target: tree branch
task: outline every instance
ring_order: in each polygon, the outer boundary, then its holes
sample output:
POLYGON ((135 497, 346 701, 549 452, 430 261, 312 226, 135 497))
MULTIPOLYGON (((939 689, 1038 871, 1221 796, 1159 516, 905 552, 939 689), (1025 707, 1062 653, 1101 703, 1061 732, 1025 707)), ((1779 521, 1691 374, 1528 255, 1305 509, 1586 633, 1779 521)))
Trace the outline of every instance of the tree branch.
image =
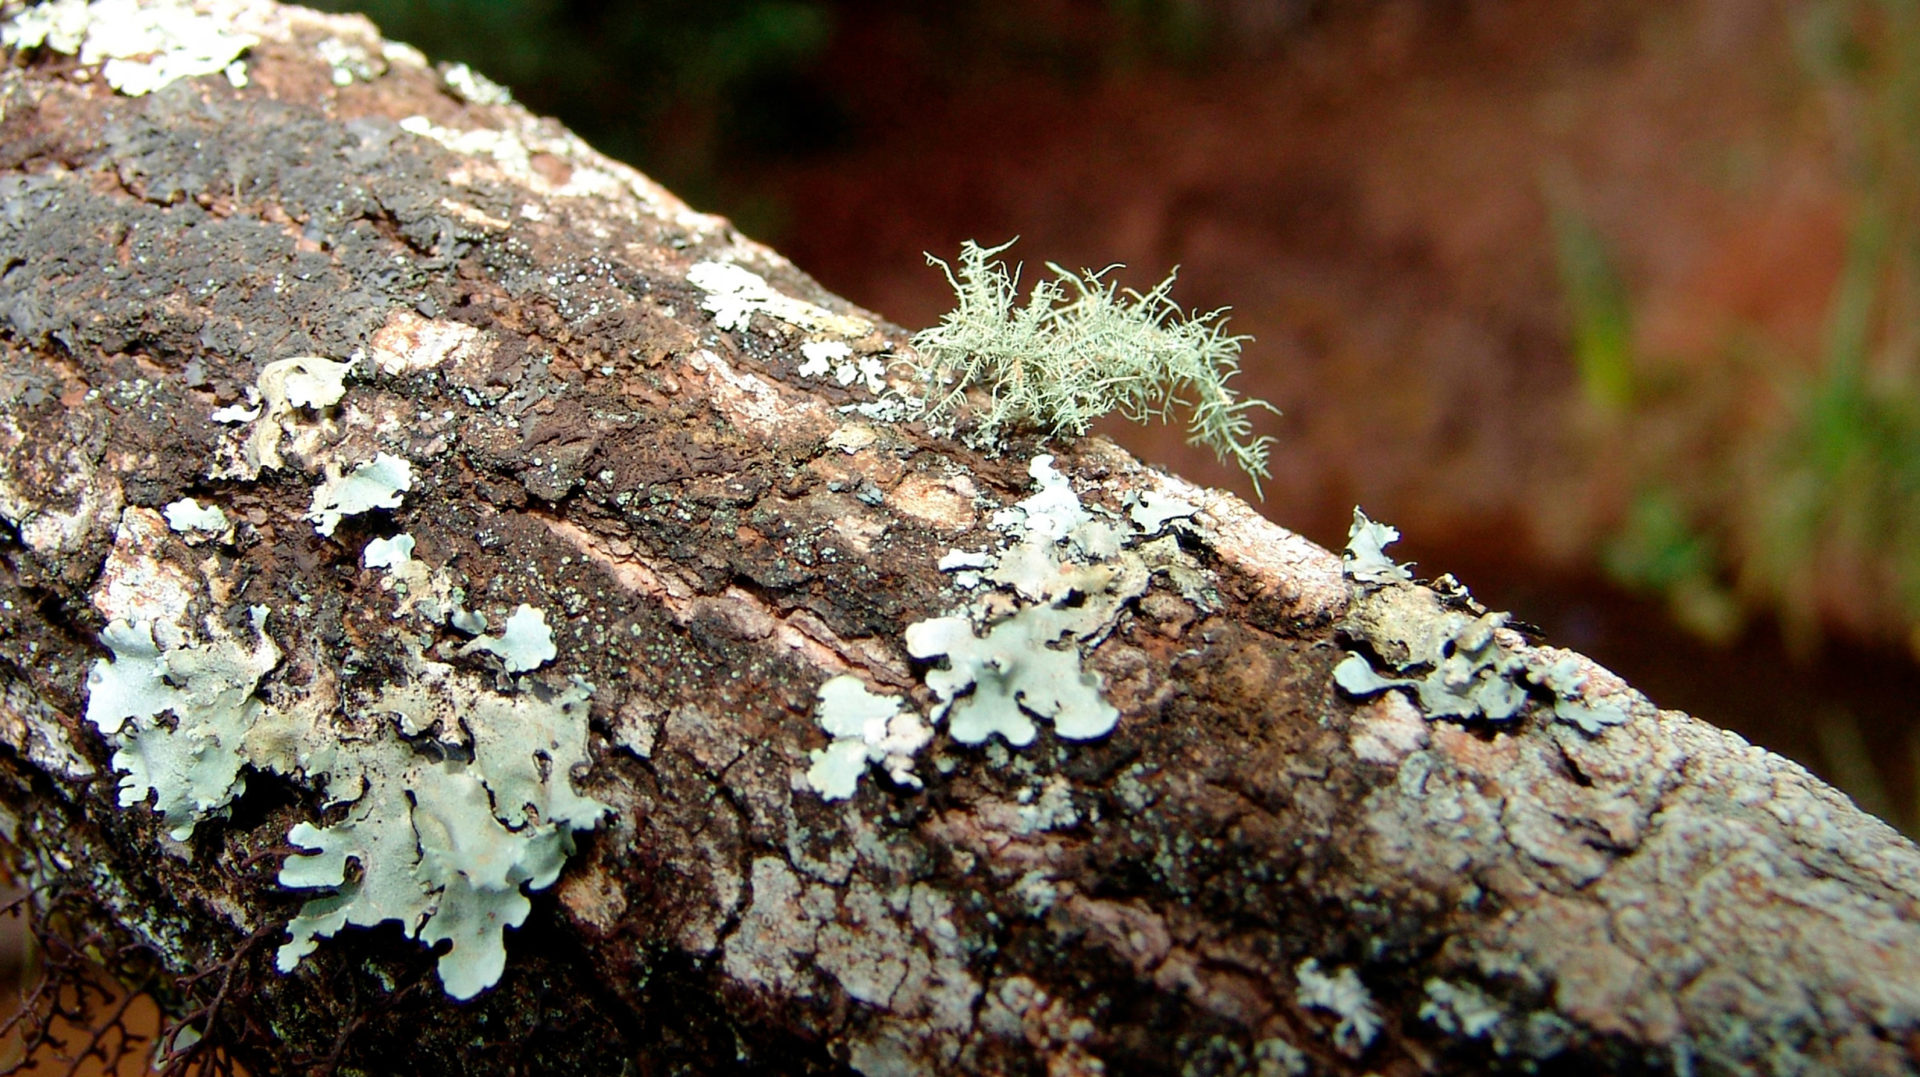
POLYGON ((1920 1042, 1920 851, 1792 763, 1646 700, 1603 670, 1487 622, 1455 591, 1345 579, 1338 558, 1267 522, 1238 500, 1151 471, 1101 439, 1013 444, 989 457, 898 415, 857 369, 903 356, 907 337, 568 133, 380 41, 365 22, 235 0, 203 0, 224 30, 256 39, 238 63, 129 95, 157 77, 43 45, 10 53, 0 119, 0 792, 16 871, 81 883, 88 925, 153 956, 163 1005, 256 1073, 331 1069, 430 1072, 1486 1072, 1558 1062, 1601 1070, 1911 1070, 1920 1042), (1332 672, 1352 652, 1381 677, 1420 679, 1419 628, 1515 692, 1513 718, 1438 718, 1413 684, 1348 696, 1332 672), (508 922, 531 901, 489 980, 485 915, 508 922), (328 925, 328 894, 376 918, 380 926, 328 925), (314 947, 290 959, 285 928, 299 917, 314 947), (1611 708, 1591 730, 1564 715, 1611 708))

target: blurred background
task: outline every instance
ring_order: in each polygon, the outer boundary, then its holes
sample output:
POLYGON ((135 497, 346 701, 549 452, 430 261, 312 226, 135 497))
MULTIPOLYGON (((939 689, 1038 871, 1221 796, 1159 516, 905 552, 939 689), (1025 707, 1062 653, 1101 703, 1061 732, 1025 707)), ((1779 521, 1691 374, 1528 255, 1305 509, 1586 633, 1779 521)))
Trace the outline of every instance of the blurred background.
MULTIPOLYGON (((1920 4, 1894 0, 967 0, 920 5, 872 0, 329 0, 320 7, 360 11, 438 60, 465 61, 617 156, 785 253, 828 287, 913 329, 936 321, 951 293, 923 255, 1021 236, 1014 257, 1077 267, 1127 263, 1120 280, 1145 288, 1179 265, 1176 299, 1193 308, 1233 307, 1232 329, 1253 335, 1237 386, 1284 409, 1260 422, 1278 441, 1263 511, 1282 524, 1338 549, 1355 503, 1406 532, 1401 551, 1618 671, 1654 696, 1799 759, 1911 834, 1920 824, 1920 193, 1920 4)), ((1168 427, 1107 430, 1148 460, 1251 496, 1247 483, 1168 427)))

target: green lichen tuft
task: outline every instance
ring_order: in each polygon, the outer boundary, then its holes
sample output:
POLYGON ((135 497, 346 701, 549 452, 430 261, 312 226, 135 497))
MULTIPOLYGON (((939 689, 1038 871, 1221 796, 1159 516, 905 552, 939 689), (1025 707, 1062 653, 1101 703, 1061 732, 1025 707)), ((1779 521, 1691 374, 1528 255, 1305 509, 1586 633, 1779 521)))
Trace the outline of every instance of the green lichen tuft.
POLYGON ((1049 262, 1054 278, 1036 282, 1023 306, 1018 304, 1018 272, 996 258, 1012 244, 989 248, 965 242, 956 268, 929 254, 930 263, 942 267, 957 295, 957 305, 939 324, 916 335, 914 371, 922 385, 921 415, 937 421, 953 414, 969 388, 985 389, 991 401, 973 433, 978 444, 997 445, 1006 434, 1025 431, 1053 435, 1083 435, 1099 417, 1114 411, 1135 422, 1169 421, 1177 411, 1189 414, 1190 442, 1210 447, 1223 462, 1231 460, 1258 483, 1268 475, 1269 437, 1254 437, 1250 411, 1274 408, 1258 399, 1244 400, 1225 383, 1237 372, 1242 337, 1225 332, 1223 310, 1187 316, 1170 297, 1173 275, 1145 293, 1122 289, 1105 278, 1115 267, 1075 274, 1049 262))

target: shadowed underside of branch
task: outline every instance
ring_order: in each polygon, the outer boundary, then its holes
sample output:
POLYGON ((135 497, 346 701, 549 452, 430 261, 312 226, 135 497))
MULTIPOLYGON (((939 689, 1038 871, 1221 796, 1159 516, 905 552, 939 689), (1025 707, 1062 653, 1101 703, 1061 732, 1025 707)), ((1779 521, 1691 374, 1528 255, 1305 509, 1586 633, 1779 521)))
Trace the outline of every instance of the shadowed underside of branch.
POLYGON ((886 380, 909 338, 554 126, 380 41, 362 20, 209 0, 200 9, 255 38, 239 73, 197 75, 129 97, 91 61, 43 46, 9 54, 0 113, 0 789, 15 872, 60 897, 61 922, 141 961, 163 1006, 256 1072, 1466 1073, 1564 1063, 1599 1070, 1902 1071, 1920 1038, 1920 852, 1795 765, 1643 698, 1606 672, 1476 616, 1468 598, 1395 583, 1392 602, 1360 607, 1338 558, 1263 520, 1237 499, 1152 472, 1101 439, 1014 443, 993 457, 896 419, 886 380), (1550 670, 1555 689, 1516 679, 1508 721, 1437 719, 1412 681, 1359 700, 1336 689, 1333 671, 1349 654, 1408 670, 1419 656, 1390 653, 1398 601, 1459 629, 1434 645, 1440 658, 1494 646, 1460 626, 1482 623, 1515 669, 1550 670), (327 919, 356 894, 370 923, 327 919), (512 918, 502 968, 482 960, 512 918), (1618 725, 1559 719, 1605 707, 1618 725))

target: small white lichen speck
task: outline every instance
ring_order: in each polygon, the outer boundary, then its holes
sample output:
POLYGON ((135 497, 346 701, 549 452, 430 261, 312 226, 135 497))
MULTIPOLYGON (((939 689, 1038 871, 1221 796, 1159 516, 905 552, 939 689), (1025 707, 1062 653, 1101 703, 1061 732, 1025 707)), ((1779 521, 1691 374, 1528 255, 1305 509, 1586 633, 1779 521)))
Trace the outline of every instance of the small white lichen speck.
POLYGON ((886 362, 879 357, 871 355, 855 358, 850 346, 840 341, 809 341, 800 346, 805 361, 796 369, 796 373, 808 377, 824 377, 831 374, 840 385, 847 386, 860 378, 870 392, 877 394, 886 390, 886 362))
POLYGON ((1429 978, 1424 986, 1427 997, 1417 1013, 1421 1020, 1430 1021, 1447 1034, 1478 1038, 1485 1036, 1499 1026, 1505 1015, 1499 1006, 1476 986, 1470 983, 1453 983, 1437 978, 1429 978))
POLYGON ((866 319, 835 314, 816 305, 784 295, 776 290, 760 275, 731 262, 703 261, 688 269, 687 281, 706 294, 699 305, 714 316, 715 325, 722 330, 743 331, 748 329, 753 313, 764 313, 777 320, 804 328, 845 337, 862 337, 874 327, 866 319))
POLYGON ((416 542, 410 535, 402 534, 391 538, 376 538, 369 541, 363 551, 363 565, 369 569, 383 568, 396 572, 404 568, 410 560, 416 542))
POLYGON ((1384 1026, 1383 1020, 1364 985, 1351 967, 1341 967, 1331 975, 1320 972, 1317 959, 1308 958, 1295 968, 1298 981, 1297 1000, 1303 1006, 1330 1012, 1340 1019, 1333 1031, 1335 1042, 1344 1051, 1355 1054, 1369 1046, 1384 1026))
POLYGON ((175 501, 165 506, 164 513, 170 528, 176 532, 199 531, 218 534, 228 528, 228 519, 218 506, 201 506, 195 499, 187 498, 175 501))
POLYGON ((446 67, 442 73, 443 84, 458 97, 472 104, 492 106, 510 105, 514 99, 508 89, 474 70, 465 63, 452 63, 446 67))

